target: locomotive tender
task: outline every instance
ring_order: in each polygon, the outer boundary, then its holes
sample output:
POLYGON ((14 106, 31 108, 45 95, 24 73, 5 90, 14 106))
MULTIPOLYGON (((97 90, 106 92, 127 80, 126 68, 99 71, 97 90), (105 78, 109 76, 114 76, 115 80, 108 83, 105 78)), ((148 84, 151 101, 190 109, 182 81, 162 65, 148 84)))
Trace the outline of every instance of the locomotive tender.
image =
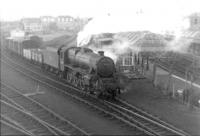
MULTIPOLYGON (((15 53, 28 59, 35 63, 40 64, 42 68, 58 74, 60 78, 65 78, 68 82, 76 86, 80 89, 84 91, 95 95, 99 97, 108 98, 114 98, 119 92, 120 94, 120 89, 115 66, 114 62, 111 58, 104 56, 104 54, 101 50, 98 54, 93 52, 91 49, 82 47, 75 47, 75 45, 69 45, 68 47, 64 46, 57 48, 51 47, 47 47, 44 49, 37 49, 39 48, 32 49, 28 49, 23 46, 19 47, 22 51, 18 52, 14 51, 15 53)), ((15 45, 7 46, 8 49, 13 52, 15 45)), ((21 46, 18 43, 17 46, 21 46)))

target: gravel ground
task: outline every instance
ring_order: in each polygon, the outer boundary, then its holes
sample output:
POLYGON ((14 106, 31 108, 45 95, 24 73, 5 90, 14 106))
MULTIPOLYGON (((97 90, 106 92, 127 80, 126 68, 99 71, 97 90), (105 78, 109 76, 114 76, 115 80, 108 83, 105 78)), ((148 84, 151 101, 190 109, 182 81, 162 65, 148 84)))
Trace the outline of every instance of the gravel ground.
POLYGON ((128 92, 121 95, 122 98, 126 100, 130 103, 136 106, 140 107, 148 112, 153 114, 157 116, 175 126, 193 135, 200 135, 200 110, 196 109, 192 109, 186 106, 175 100, 168 98, 167 97, 162 95, 162 94, 159 90, 155 89, 153 85, 149 80, 145 79, 146 80, 136 80, 131 82, 128 86, 128 92))
POLYGON ((10 127, 3 124, 1 124, 0 127, 1 127, 0 131, 1 133, 0 134, 3 136, 7 135, 8 136, 14 135, 18 136, 22 135, 21 136, 25 134, 21 132, 12 128, 10 128, 10 127))
POLYGON ((17 72, 10 68, 6 65, 2 63, 1 64, 1 80, 14 86, 17 88, 21 89, 22 93, 34 93, 39 85, 39 90, 44 92, 44 94, 38 94, 31 97, 35 99, 51 109, 60 115, 70 120, 79 126, 79 127, 84 128, 90 132, 94 134, 118 135, 122 135, 135 134, 130 130, 119 124, 119 122, 109 120, 98 114, 97 112, 90 109, 85 107, 85 105, 72 101, 71 98, 68 98, 58 93, 57 93, 51 88, 44 86, 37 82, 17 72))

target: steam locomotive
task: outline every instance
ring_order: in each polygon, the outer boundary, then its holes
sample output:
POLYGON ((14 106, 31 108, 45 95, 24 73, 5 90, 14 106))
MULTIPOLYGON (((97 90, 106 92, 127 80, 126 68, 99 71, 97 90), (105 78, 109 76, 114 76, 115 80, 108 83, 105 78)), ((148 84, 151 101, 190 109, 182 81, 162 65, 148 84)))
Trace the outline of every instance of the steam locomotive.
POLYGON ((67 46, 62 46, 58 48, 50 47, 46 47, 45 49, 33 48, 24 48, 27 47, 18 43, 16 46, 10 44, 7 48, 9 51, 14 52, 21 56, 35 63, 40 64, 43 69, 56 73, 60 77, 66 79, 70 83, 76 86, 83 91, 94 95, 101 98, 114 98, 120 93, 120 89, 119 82, 114 62, 111 58, 104 56, 104 52, 100 51, 98 54, 93 52, 91 49, 82 47, 75 47, 75 45, 67 46), (15 51, 16 49, 21 51, 15 51))

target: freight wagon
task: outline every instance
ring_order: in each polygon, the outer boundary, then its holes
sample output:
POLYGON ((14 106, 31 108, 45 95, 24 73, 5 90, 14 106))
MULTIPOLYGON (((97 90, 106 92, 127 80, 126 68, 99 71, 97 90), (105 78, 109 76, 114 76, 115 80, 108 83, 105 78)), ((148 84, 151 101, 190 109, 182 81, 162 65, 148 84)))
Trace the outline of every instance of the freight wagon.
POLYGON ((43 59, 44 67, 47 71, 48 70, 50 69, 52 71, 57 71, 59 68, 59 56, 57 52, 57 49, 52 47, 46 47, 46 49, 42 50, 44 61, 43 59))
POLYGON ((24 55, 27 57, 30 56, 28 52, 29 52, 28 49, 32 49, 41 47, 42 43, 41 39, 40 38, 36 36, 33 36, 29 38, 8 38, 6 39, 7 43, 6 41, 7 45, 7 49, 8 49, 17 54, 21 56, 25 56, 24 55))
POLYGON ((34 63, 43 64, 43 54, 41 49, 31 49, 31 59, 33 62, 34 63))
POLYGON ((65 78, 68 82, 76 86, 80 89, 84 91, 95 95, 99 97, 108 98, 113 98, 120 92, 120 88, 114 62, 111 58, 104 56, 104 52, 99 52, 99 54, 93 52, 91 49, 79 47, 75 47, 73 40, 69 43, 67 47, 63 45, 58 48, 51 47, 47 47, 43 49, 37 49, 37 45, 33 49, 33 45, 26 41, 24 41, 20 44, 11 46, 8 46, 8 49, 27 59, 37 63, 41 64, 42 68, 57 74, 61 77, 65 78), (26 46, 22 44, 26 42, 26 46))

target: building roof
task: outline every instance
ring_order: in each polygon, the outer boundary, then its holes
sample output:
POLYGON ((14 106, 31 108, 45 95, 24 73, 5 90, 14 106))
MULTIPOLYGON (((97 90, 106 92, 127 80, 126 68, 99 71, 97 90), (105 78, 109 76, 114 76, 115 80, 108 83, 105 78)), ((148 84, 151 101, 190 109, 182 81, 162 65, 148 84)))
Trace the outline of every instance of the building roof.
POLYGON ((55 18, 52 16, 42 16, 39 18, 55 18))
POLYGON ((200 17, 200 13, 198 12, 192 14, 188 17, 200 17))
POLYGON ((191 31, 187 31, 183 32, 183 37, 191 38, 196 39, 200 39, 200 31, 196 30, 196 31, 189 30, 191 31))
POLYGON ((200 30, 186 30, 188 31, 184 31, 182 35, 183 38, 192 39, 193 42, 200 43, 200 30))
POLYGON ((61 16, 56 17, 58 18, 73 18, 73 17, 68 15, 65 15, 61 16))
POLYGON ((156 51, 164 49, 166 41, 163 36, 162 36, 158 34, 153 33, 146 31, 137 31, 135 32, 122 32, 118 33, 113 37, 116 39, 118 39, 124 41, 128 41, 128 44, 129 42, 131 46, 135 46, 141 48, 141 50, 146 51, 156 51))

